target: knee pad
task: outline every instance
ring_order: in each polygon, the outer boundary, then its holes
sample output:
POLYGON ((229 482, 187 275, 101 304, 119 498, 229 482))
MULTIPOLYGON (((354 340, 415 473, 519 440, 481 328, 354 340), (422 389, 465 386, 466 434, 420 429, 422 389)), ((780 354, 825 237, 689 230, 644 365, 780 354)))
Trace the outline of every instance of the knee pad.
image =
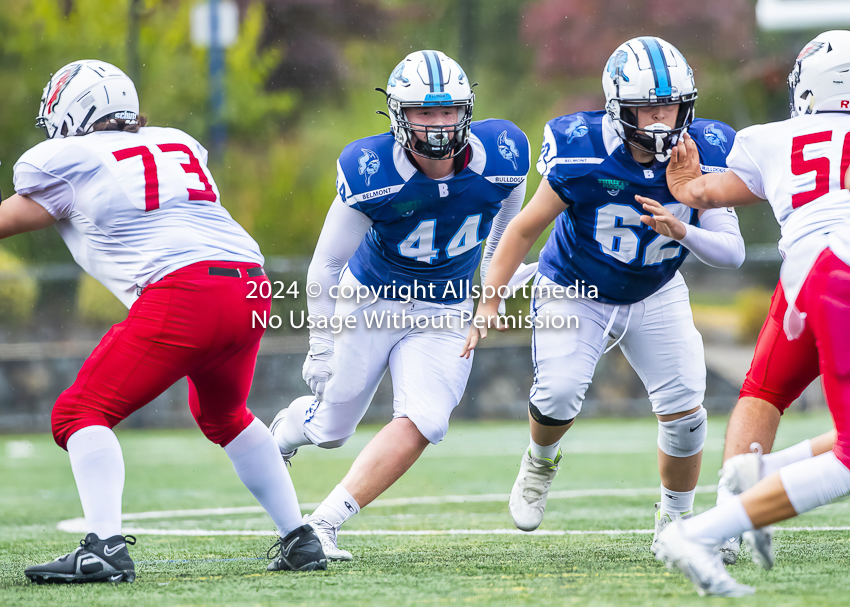
POLYGON ((418 432, 430 443, 435 445, 442 441, 448 432, 449 420, 447 417, 433 416, 424 415, 417 411, 415 412, 406 412, 402 414, 395 413, 393 419, 401 417, 405 417, 411 421, 415 426, 418 432))
POLYGON ((323 449, 334 449, 340 447, 345 444, 352 435, 350 435, 343 438, 319 443, 318 442, 316 446, 323 449))
POLYGON ((703 449, 707 434, 707 411, 702 406, 694 413, 671 421, 663 422, 659 421, 658 447, 664 453, 672 457, 684 458, 695 455, 703 449))
POLYGON ((543 414, 533 403, 529 402, 529 412, 533 420, 543 426, 565 426, 570 424, 574 421, 575 417, 564 420, 551 417, 543 414))

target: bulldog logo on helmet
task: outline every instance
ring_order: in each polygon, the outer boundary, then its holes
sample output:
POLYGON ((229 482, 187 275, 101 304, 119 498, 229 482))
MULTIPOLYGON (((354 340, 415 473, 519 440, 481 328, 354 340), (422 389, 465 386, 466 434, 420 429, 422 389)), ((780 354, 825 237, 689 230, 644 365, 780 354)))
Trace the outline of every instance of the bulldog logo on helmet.
POLYGON ((624 72, 624 68, 628 60, 628 54, 622 50, 617 50, 610 58, 606 68, 610 77, 617 83, 621 77, 625 83, 631 82, 624 72))
POLYGON ((401 61, 392 73, 389 79, 388 84, 389 87, 394 87, 398 84, 399 80, 403 86, 409 86, 409 79, 403 76, 404 66, 405 68, 405 62, 401 61))

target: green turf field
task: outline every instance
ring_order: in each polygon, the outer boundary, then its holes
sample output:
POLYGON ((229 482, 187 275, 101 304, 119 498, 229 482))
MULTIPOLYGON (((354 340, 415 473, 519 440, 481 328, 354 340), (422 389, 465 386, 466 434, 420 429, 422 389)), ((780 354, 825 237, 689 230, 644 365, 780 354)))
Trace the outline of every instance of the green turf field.
MULTIPOLYGON (((83 535, 56 530, 58 522, 83 516, 66 455, 47 435, 0 436, 0 605, 262 605, 281 604, 318 605, 519 604, 669 605, 704 604, 681 575, 668 573, 649 551, 650 534, 631 533, 616 535, 504 535, 492 531, 513 529, 506 502, 528 436, 525 423, 454 423, 447 439, 427 453, 393 489, 345 526, 339 544, 356 555, 353 562, 331 564, 328 572, 300 574, 266 573, 264 555, 272 540, 270 519, 252 507, 257 504, 237 479, 223 450, 207 442, 197 430, 117 432, 128 464, 124 506, 127 528, 144 529, 131 553, 137 564, 137 580, 133 585, 32 586, 23 575, 24 567, 69 552, 83 535), (392 531, 436 532, 461 529, 457 534, 391 535, 392 531), (155 535, 149 531, 184 533, 199 531, 208 535, 155 535), (255 535, 213 535, 216 531, 255 535)), ((656 424, 650 419, 634 420, 588 420, 578 423, 563 442, 565 455, 541 531, 649 530, 658 482, 655 450, 656 424)), ((777 566, 768 574, 748 562, 730 568, 734 577, 757 588, 756 598, 734 600, 745 605, 850 605, 850 531, 808 530, 776 532, 777 566)), ((302 505, 320 501, 342 477, 356 454, 377 429, 364 426, 345 447, 331 452, 305 448, 295 457, 291 470, 302 505)), ((828 415, 787 415, 783 420, 776 446, 786 446, 831 428, 828 415)), ((850 502, 842 502, 788 522, 785 527, 850 526, 850 502)), ((714 485, 726 419, 712 417, 700 486, 714 485)), ((697 495, 697 511, 710 507, 715 496, 707 490, 697 495)))

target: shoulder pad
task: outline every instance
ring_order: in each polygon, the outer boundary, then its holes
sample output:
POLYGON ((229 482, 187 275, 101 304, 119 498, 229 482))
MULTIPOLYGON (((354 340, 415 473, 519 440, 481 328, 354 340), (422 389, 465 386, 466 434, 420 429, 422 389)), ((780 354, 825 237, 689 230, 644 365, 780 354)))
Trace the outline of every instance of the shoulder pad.
MULTIPOLYGON (((485 177, 498 176, 526 176, 530 167, 530 145, 527 137, 523 131, 510 121, 498 119, 489 119, 472 123, 471 131, 480 141, 486 157, 486 164, 480 173, 485 177)), ((476 160, 473 154, 473 165, 476 160)))
POLYGON ((72 138, 64 138, 60 139, 49 139, 40 143, 26 151, 18 160, 15 164, 24 163, 42 169, 46 168, 52 158, 67 148, 72 138))
POLYGON ((590 172, 608 156, 604 143, 602 131, 602 122, 605 115, 604 110, 594 112, 581 112, 558 117, 548 122, 544 130, 544 142, 537 165, 538 172, 548 179, 551 172, 556 171, 559 178, 579 177, 590 172))
POLYGON ((336 188, 339 195, 346 204, 353 205, 359 202, 376 199, 399 191, 405 182, 396 169, 393 156, 395 140, 390 133, 378 135, 357 140, 347 146, 340 155, 337 165, 337 177, 336 188))
POLYGON ((723 172, 726 167, 726 159, 732 148, 736 134, 735 130, 723 122, 714 120, 696 119, 688 129, 688 133, 694 140, 699 150, 701 167, 704 172, 723 172))

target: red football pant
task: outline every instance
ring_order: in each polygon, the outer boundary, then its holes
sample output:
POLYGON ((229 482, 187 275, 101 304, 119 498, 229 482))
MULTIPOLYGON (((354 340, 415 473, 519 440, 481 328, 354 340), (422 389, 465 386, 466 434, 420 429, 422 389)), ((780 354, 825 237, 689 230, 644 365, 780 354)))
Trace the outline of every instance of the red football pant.
POLYGON ((806 315, 806 325, 814 333, 825 395, 837 432, 837 438, 833 450, 836 457, 846 466, 850 468, 850 348, 846 342, 850 333, 850 267, 833 254, 831 250, 826 249, 821 254, 808 275, 797 300, 797 308, 806 315))
POLYGON ((815 338, 808 324, 799 339, 788 340, 783 328, 783 321, 787 308, 787 304, 782 285, 778 283, 772 298, 769 312, 758 338, 751 367, 740 392, 740 397, 755 397, 771 403, 782 413, 795 400, 801 396, 803 390, 820 375, 815 338))
POLYGON ((245 270, 259 266, 250 263, 213 261, 197 263, 173 272, 145 289, 130 310, 127 319, 111 328, 83 365, 74 384, 59 397, 52 412, 53 435, 58 445, 65 449, 69 437, 82 428, 99 425, 111 428, 156 397, 181 378, 189 376, 189 408, 204 434, 214 443, 225 446, 246 428, 255 418, 246 405, 264 327, 252 327, 252 313, 269 313, 271 300, 246 296, 260 293, 252 284, 267 281, 266 276, 248 277, 245 270), (239 269, 240 277, 209 275, 209 267, 239 269))

